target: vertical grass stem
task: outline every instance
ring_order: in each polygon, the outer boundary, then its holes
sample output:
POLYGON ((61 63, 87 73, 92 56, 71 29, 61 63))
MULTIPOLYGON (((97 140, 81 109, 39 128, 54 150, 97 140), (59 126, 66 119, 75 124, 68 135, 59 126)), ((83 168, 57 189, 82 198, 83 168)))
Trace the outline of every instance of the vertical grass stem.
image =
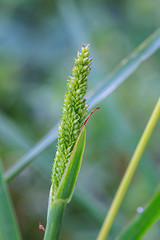
POLYGON ((144 150, 153 130, 160 115, 160 97, 155 107, 146 127, 139 142, 131 160, 123 178, 121 182, 118 190, 112 203, 108 213, 100 231, 97 240, 104 240, 107 238, 108 234, 113 222, 118 210, 126 192, 130 182, 132 178, 136 168, 142 155, 144 150))

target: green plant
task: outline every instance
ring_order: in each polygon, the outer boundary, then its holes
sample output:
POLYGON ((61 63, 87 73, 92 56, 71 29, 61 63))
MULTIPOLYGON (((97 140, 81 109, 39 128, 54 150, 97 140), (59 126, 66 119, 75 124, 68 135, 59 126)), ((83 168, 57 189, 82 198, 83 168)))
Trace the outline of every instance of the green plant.
POLYGON ((90 71, 90 66, 91 60, 89 57, 89 44, 85 48, 82 44, 81 52, 78 52, 77 60, 75 58, 75 66, 73 67, 72 74, 68 81, 68 90, 66 94, 64 99, 64 103, 62 119, 59 126, 58 135, 58 139, 57 150, 53 166, 52 175, 52 183, 50 199, 50 205, 53 202, 58 188, 63 175, 67 164, 73 150, 76 140, 77 139, 84 120, 86 116, 87 107, 86 100, 84 96, 86 92, 87 88, 87 77, 90 71))
POLYGON ((85 124, 87 119, 84 121, 86 114, 87 107, 86 103, 86 99, 84 97, 87 87, 87 77, 90 71, 90 64, 91 60, 89 57, 89 44, 85 48, 82 44, 81 52, 79 52, 72 71, 72 75, 69 79, 68 84, 68 90, 65 96, 64 103, 62 120, 59 126, 58 137, 58 141, 57 150, 53 166, 52 175, 52 181, 50 193, 49 198, 48 215, 47 220, 47 225, 44 239, 49 240, 54 239, 58 239, 62 219, 64 210, 67 204, 71 199, 73 192, 80 168, 82 160, 85 145, 86 131, 85 124))
MULTIPOLYGON (((85 125, 86 121, 84 121, 86 113, 87 107, 85 103, 84 95, 86 91, 86 78, 90 70, 89 47, 88 44, 86 47, 82 46, 82 53, 78 53, 78 58, 75 62, 75 66, 72 73, 73 76, 69 79, 68 87, 68 91, 65 98, 65 105, 63 109, 63 114, 59 132, 57 152, 54 165, 53 164, 52 183, 49 199, 46 231, 44 239, 58 239, 64 210, 72 195, 79 171, 81 163, 85 145, 86 128, 85 125), (79 76, 83 80, 78 86, 79 76), (69 129, 69 133, 65 129, 69 129), (70 132, 70 139, 68 136, 70 132)), ((0 233, 4 240, 8 238, 8 233, 5 227, 9 225, 10 226, 9 239, 21 239, 14 215, 11 206, 7 192, 5 187, 4 180, 9 181, 20 172, 42 151, 56 138, 55 132, 58 128, 55 128, 46 136, 38 144, 7 172, 5 173, 3 179, 1 173, 0 183, 2 187, 0 193, 0 206, 2 210, 0 214, 0 222, 4 224, 0 224, 0 233), (7 199, 4 201, 1 199, 7 199)), ((109 80, 101 83, 99 88, 95 90, 89 101, 91 108, 120 85, 139 65, 142 62, 154 53, 160 46, 160 32, 157 31, 146 41, 122 64, 116 69, 114 73, 110 75, 109 80)), ((98 237, 98 240, 106 239, 108 233, 129 184, 142 154, 160 114, 160 99, 158 102, 135 152, 127 170, 110 210, 98 237)), ((158 192, 139 219, 134 222, 127 230, 118 237, 120 239, 126 239, 127 235, 129 240, 134 239, 139 239, 158 218, 160 214, 159 207, 159 190, 158 192), (138 229, 137 235, 134 235, 134 229, 138 229), (141 224, 143 221, 145 225, 141 224)))

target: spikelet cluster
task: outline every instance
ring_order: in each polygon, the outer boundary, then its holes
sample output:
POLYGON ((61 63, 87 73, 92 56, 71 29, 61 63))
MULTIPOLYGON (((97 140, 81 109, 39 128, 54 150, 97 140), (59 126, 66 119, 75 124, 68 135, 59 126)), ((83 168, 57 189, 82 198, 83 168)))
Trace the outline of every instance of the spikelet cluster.
POLYGON ((59 126, 58 135, 58 139, 57 150, 56 155, 54 161, 52 173, 52 194, 53 200, 55 195, 62 177, 68 161, 70 157, 84 120, 86 116, 87 107, 86 100, 84 96, 86 92, 87 88, 87 77, 90 71, 91 67, 91 60, 89 57, 89 45, 85 46, 82 45, 81 52, 78 51, 77 58, 75 60, 75 64, 72 70, 72 74, 69 78, 67 88, 68 86, 68 90, 66 93, 64 100, 64 105, 62 109, 63 114, 62 119, 59 126))

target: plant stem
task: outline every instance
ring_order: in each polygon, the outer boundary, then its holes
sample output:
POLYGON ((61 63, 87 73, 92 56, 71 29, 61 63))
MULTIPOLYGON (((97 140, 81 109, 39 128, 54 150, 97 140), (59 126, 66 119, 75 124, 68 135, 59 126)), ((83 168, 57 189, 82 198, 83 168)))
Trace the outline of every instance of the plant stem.
POLYGON ((146 127, 139 142, 131 160, 129 165, 121 182, 118 190, 112 203, 108 213, 100 231, 97 240, 105 240, 107 237, 117 212, 123 199, 130 182, 137 166, 145 148, 148 141, 153 130, 160 115, 160 97, 155 107, 146 127))
POLYGON ((54 202, 49 210, 49 212, 47 220, 46 232, 45 233, 44 240, 57 240, 59 237, 63 217, 65 208, 67 204, 67 201, 61 199, 54 201, 54 202))

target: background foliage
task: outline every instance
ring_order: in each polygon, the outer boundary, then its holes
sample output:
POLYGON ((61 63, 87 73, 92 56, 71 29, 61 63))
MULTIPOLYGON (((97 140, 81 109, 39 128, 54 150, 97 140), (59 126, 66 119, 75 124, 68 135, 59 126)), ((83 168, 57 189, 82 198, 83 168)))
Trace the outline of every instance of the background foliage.
MULTIPOLYGON (((100 81, 105 78, 113 68, 148 36, 159 27, 160 16, 159 11, 160 4, 158 0, 148 1, 144 0, 108 1, 73 0, 63 1, 18 1, 2 0, 0 4, 0 119, 0 154, 4 169, 8 169, 14 162, 22 156, 59 121, 64 94, 66 90, 66 81, 74 64, 73 60, 81 46, 81 43, 91 43, 90 51, 93 62, 88 84, 88 92, 100 81)), ((139 69, 123 84, 113 93, 99 104, 101 110, 91 118, 87 126, 87 142, 82 167, 74 196, 67 209, 62 230, 61 239, 89 240, 96 238, 104 217, 122 177, 126 167, 156 102, 159 96, 160 85, 159 84, 160 74, 159 69, 160 51, 141 65, 139 69)), ((55 141, 22 173, 9 183, 9 188, 21 230, 24 239, 40 239, 44 235, 38 228, 38 221, 45 225, 46 219, 48 195, 50 184, 51 169, 56 147, 55 141)), ((158 186, 160 166, 158 161, 160 157, 159 152, 159 136, 160 126, 158 123, 154 132, 120 210, 110 234, 112 240, 136 214, 137 207, 144 206, 158 186)), ((158 222, 149 231, 143 240, 158 239, 159 233, 158 222)))

